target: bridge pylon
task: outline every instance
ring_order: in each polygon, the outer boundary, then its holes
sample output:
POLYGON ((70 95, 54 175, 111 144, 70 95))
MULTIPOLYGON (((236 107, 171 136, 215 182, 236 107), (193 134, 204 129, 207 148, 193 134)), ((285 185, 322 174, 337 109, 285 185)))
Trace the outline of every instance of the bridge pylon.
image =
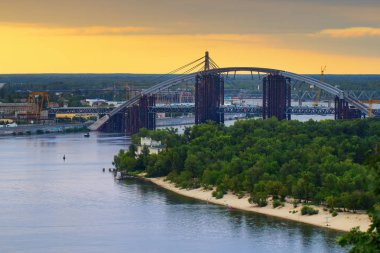
POLYGON ((287 108, 291 106, 291 98, 290 79, 278 74, 270 74, 263 79, 263 116, 262 114, 263 119, 269 118, 273 116, 277 117, 278 120, 288 119, 289 120, 291 119, 291 115, 286 113, 287 108))
POLYGON ((335 120, 350 119, 360 118, 363 116, 362 115, 361 111, 353 107, 350 107, 348 102, 343 99, 342 99, 337 96, 335 98, 335 114, 334 116, 335 120))
POLYGON ((224 79, 218 74, 201 74, 196 76, 195 85, 195 123, 198 124, 204 123, 209 120, 219 123, 224 123, 224 113, 220 109, 224 102, 224 79))
POLYGON ((154 112, 150 112, 149 108, 155 106, 156 102, 156 96, 154 95, 151 96, 143 95, 140 99, 138 104, 136 104, 131 107, 127 108, 126 123, 126 127, 125 132, 130 135, 137 133, 141 128, 146 128, 153 131, 156 127, 156 115, 154 112))

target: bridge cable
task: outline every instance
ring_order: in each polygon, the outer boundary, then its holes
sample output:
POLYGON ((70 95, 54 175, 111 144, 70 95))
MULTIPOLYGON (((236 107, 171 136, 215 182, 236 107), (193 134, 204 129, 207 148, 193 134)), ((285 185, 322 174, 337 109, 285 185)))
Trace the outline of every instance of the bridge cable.
POLYGON ((209 58, 210 62, 216 67, 214 68, 220 68, 216 62, 211 58, 209 58))
POLYGON ((157 77, 152 80, 151 81, 155 83, 159 83, 158 80, 159 80, 170 75, 174 74, 179 71, 194 64, 195 63, 205 58, 203 57, 200 58, 195 60, 178 68, 171 71, 165 74, 163 74, 157 77))

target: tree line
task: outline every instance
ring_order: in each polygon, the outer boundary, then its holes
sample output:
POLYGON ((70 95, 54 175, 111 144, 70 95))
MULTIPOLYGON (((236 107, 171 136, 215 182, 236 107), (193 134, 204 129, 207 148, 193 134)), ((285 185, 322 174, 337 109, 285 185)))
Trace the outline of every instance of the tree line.
POLYGON ((327 205, 331 208, 340 208, 352 211, 371 208, 380 198, 373 190, 377 173, 374 167, 379 166, 380 130, 380 121, 372 119, 347 121, 324 121, 318 122, 278 121, 274 118, 267 120, 251 120, 239 121, 230 127, 209 123, 186 128, 183 134, 178 134, 174 129, 149 131, 144 129, 135 135, 128 151, 121 151, 113 160, 118 171, 139 172, 145 171, 149 177, 166 176, 180 188, 216 187, 214 195, 222 197, 228 190, 240 196, 250 193, 251 201, 260 205, 265 205, 265 200, 269 197, 283 200, 288 197, 311 203, 327 205), (146 136, 159 140, 167 147, 159 154, 150 154, 146 147, 140 156, 135 156, 136 147, 139 143, 139 138, 146 136))

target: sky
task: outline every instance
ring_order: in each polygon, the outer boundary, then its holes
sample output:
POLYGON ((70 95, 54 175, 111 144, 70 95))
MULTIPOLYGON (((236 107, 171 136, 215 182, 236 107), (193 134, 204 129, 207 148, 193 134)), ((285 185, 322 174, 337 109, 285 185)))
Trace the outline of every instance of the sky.
POLYGON ((380 0, 206 0, 56 0, 0 0, 0 73, 165 73, 202 56, 207 50, 220 67, 239 66, 264 67, 281 69, 298 73, 319 73, 322 66, 327 66, 325 74, 380 74, 380 0))

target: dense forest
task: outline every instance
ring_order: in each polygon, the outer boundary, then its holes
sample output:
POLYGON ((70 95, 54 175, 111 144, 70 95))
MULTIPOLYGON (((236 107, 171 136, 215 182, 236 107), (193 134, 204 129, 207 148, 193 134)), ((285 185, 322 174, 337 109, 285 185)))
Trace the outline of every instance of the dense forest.
POLYGON ((266 199, 271 196, 275 199, 283 200, 287 197, 292 197, 301 201, 322 204, 330 207, 350 210, 369 209, 380 199, 373 190, 376 185, 380 163, 380 121, 375 119, 347 121, 325 121, 317 122, 279 121, 271 119, 269 120, 253 120, 239 121, 229 127, 212 123, 199 125, 188 128, 180 135, 174 129, 150 131, 144 129, 133 137, 133 142, 128 151, 121 151, 114 159, 115 166, 120 171, 136 172, 145 171, 149 177, 166 176, 180 187, 185 188, 205 187, 210 189, 216 187, 214 196, 219 198, 229 191, 241 196, 247 193, 251 194, 251 201, 260 205, 266 205, 266 199), (163 143, 167 148, 157 155, 150 155, 146 147, 141 155, 135 157, 136 146, 141 136, 148 136, 163 143))

